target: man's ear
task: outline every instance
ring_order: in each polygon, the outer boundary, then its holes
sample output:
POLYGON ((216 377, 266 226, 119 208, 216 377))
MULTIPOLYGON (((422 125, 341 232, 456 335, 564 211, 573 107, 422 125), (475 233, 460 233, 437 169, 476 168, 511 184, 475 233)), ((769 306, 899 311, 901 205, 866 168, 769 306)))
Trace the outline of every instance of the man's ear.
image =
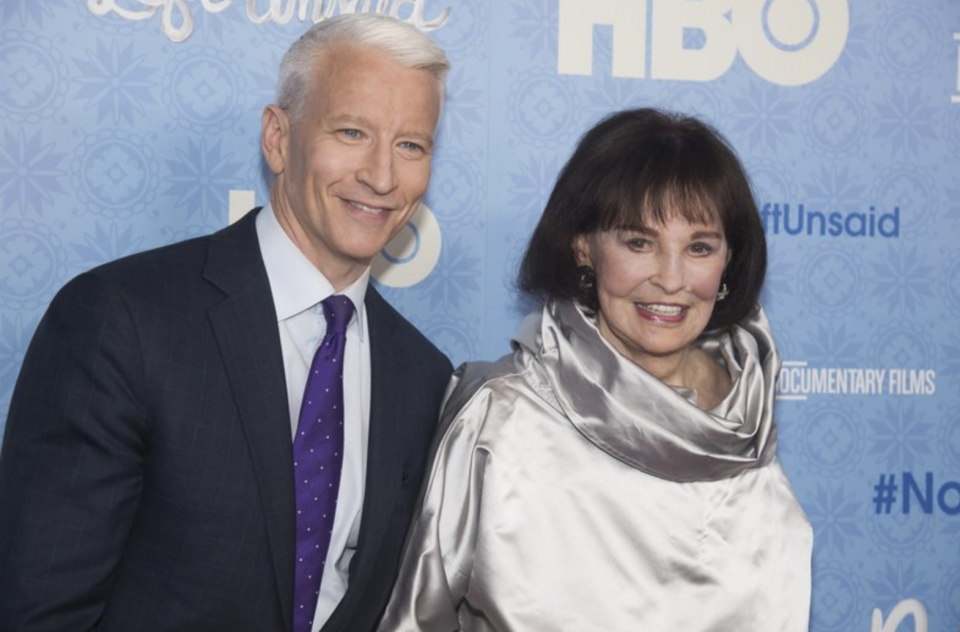
POLYGON ((264 157, 275 176, 283 173, 286 160, 289 154, 290 122, 285 112, 276 105, 271 104, 265 108, 262 117, 262 123, 261 144, 264 157))
POLYGON ((583 234, 579 234, 573 238, 572 245, 578 266, 593 266, 590 241, 587 235, 583 234))

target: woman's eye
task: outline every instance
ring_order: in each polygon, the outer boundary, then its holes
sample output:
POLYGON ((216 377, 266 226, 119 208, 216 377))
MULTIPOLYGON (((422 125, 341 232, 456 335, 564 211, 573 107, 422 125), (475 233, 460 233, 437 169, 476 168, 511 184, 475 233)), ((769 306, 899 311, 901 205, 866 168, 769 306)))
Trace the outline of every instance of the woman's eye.
POLYGON ((648 248, 651 244, 650 240, 643 238, 633 238, 626 241, 626 245, 630 248, 634 250, 642 250, 648 248))
POLYGON ((690 248, 695 254, 704 255, 710 254, 714 252, 715 248, 709 244, 699 242, 691 245, 690 248))

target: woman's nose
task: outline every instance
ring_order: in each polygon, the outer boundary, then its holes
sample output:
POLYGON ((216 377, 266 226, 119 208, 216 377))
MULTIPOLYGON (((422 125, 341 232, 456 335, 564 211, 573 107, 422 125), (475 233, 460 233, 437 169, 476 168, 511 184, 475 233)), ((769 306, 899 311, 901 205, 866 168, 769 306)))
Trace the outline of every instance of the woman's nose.
POLYGON ((651 280, 660 287, 667 293, 674 293, 680 291, 684 285, 684 265, 681 257, 668 254, 663 254, 657 258, 656 267, 656 271, 651 280))

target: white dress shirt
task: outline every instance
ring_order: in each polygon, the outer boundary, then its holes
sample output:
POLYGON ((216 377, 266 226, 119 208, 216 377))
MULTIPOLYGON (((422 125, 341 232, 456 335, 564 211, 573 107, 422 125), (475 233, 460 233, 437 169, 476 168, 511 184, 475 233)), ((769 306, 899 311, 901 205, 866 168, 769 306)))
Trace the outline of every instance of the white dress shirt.
MULTIPOLYGON (((322 627, 346 592, 349 579, 349 564, 356 549, 360 525, 366 467, 369 419, 370 379, 370 351, 364 300, 369 280, 369 267, 361 277, 340 293, 350 298, 356 309, 347 327, 344 366, 345 445, 341 479, 331 542, 328 551, 312 630, 316 632, 322 627)), ((306 257, 282 229, 271 206, 267 204, 256 219, 256 228, 276 310, 283 357, 291 423, 291 441, 295 434, 308 373, 314 355, 325 333, 326 323, 320 302, 335 293, 331 284, 306 257)))

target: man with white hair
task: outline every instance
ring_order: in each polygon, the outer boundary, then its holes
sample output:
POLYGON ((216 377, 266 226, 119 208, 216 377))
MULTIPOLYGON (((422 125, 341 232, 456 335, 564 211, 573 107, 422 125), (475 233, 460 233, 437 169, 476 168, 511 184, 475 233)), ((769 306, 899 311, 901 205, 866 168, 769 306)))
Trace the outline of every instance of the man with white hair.
POLYGON ((423 472, 451 362, 369 286, 370 261, 411 217, 426 192, 448 61, 442 51, 416 28, 387 16, 342 15, 316 24, 292 46, 282 62, 277 103, 264 109, 261 149, 274 175, 268 204, 218 233, 119 260, 78 276, 58 293, 34 336, 13 395, 0 464, 0 630, 271 632, 361 631, 373 629, 388 597, 423 472))

